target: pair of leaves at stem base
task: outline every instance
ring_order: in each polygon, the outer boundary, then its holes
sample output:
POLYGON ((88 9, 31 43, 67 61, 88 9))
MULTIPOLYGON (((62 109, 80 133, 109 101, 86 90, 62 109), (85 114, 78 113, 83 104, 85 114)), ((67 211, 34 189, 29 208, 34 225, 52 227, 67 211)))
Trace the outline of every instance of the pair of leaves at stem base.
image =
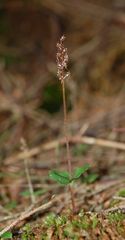
POLYGON ((69 184, 75 180, 79 179, 83 173, 84 174, 90 167, 90 165, 89 164, 85 164, 83 167, 79 167, 75 169, 73 176, 71 177, 67 171, 62 171, 54 170, 50 171, 49 176, 51 179, 59 183, 60 184, 65 185, 69 184))

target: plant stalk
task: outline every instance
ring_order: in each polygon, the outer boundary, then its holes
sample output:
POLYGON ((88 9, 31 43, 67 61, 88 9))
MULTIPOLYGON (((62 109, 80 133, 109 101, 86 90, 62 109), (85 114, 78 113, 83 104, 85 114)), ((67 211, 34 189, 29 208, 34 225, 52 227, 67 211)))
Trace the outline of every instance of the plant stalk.
MULTIPOLYGON (((63 78, 61 82, 62 86, 62 90, 63 100, 63 104, 64 120, 64 132, 66 140, 66 150, 67 156, 68 170, 70 177, 72 176, 72 172, 71 159, 70 151, 69 140, 67 128, 67 111, 66 98, 65 83, 64 79, 63 78)), ((71 186, 69 184, 69 190, 71 195, 71 199, 73 212, 75 212, 75 202, 73 190, 71 186)))

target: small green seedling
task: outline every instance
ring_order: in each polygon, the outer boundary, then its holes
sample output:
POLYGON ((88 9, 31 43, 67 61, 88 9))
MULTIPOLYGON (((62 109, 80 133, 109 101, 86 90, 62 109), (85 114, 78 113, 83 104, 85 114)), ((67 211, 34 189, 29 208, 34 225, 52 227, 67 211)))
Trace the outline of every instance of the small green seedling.
POLYGON ((74 181, 78 180, 81 176, 82 175, 90 168, 90 165, 88 164, 86 164, 82 167, 77 167, 74 172, 72 176, 70 177, 69 173, 66 171, 62 171, 54 170, 50 171, 49 176, 51 179, 59 183, 59 184, 66 185, 67 185, 73 182, 74 181))

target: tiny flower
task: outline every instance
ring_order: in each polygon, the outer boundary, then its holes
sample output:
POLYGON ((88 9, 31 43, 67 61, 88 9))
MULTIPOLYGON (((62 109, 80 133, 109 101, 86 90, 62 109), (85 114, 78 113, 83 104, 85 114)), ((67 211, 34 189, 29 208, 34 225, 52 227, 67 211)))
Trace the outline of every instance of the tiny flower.
POLYGON ((57 43, 57 52, 56 56, 57 64, 57 75, 60 81, 62 82, 62 81, 70 74, 66 72, 68 63, 68 57, 67 48, 64 47, 64 44, 65 36, 62 36, 60 39, 59 43, 57 43))

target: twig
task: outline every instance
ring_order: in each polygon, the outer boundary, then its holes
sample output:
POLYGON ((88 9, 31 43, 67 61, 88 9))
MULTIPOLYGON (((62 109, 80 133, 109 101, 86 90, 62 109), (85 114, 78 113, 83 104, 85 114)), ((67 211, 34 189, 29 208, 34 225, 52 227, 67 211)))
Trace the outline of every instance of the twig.
MULTIPOLYGON (((35 201, 35 197, 32 183, 29 171, 28 164, 28 159, 26 158, 24 158, 24 162, 26 175, 29 188, 31 200, 31 203, 34 204, 36 200, 35 201)), ((22 138, 21 141, 21 149, 24 153, 27 152, 28 152, 28 148, 25 140, 22 138)))
POLYGON ((77 136, 73 138, 73 142, 85 143, 91 145, 96 145, 104 147, 113 148, 121 150, 124 150, 125 152, 125 143, 117 142, 118 141, 113 141, 102 139, 91 137, 85 137, 87 136, 80 137, 78 136, 77 138, 77 136))
POLYGON ((114 201, 115 200, 118 200, 125 201, 125 197, 117 196, 113 196, 114 201))
POLYGON ((20 215, 18 214, 14 214, 16 215, 5 216, 1 216, 0 218, 0 222, 8 221, 9 220, 14 219, 20 215))
MULTIPOLYGON (((9 164, 14 161, 15 162, 22 159, 27 158, 28 158, 32 157, 41 153, 41 151, 45 151, 52 150, 59 146, 60 145, 64 145, 66 140, 64 139, 66 138, 62 138, 58 140, 54 140, 50 142, 43 144, 39 145, 38 147, 34 147, 34 148, 28 150, 28 152, 23 152, 7 158, 5 159, 5 163, 8 164, 9 164)), ((82 137, 77 135, 78 136, 69 136, 69 142, 74 144, 77 143, 81 143, 91 145, 96 145, 104 147, 116 149, 125 151, 125 143, 114 141, 113 141, 97 138, 85 136, 82 137)))
MULTIPOLYGON (((87 185, 87 189, 81 185, 82 186, 78 186, 79 191, 80 195, 84 196, 83 195, 83 194, 87 197, 85 198, 90 198, 103 192, 111 188, 115 188, 120 185, 120 187, 122 183, 123 185, 125 181, 124 177, 123 179, 117 180, 112 181, 107 183, 102 183, 98 185, 97 185, 96 189, 94 189, 90 191, 90 189, 87 185)), ((83 201, 83 198, 82 199, 83 201)))
POLYGON ((102 211, 105 213, 107 213, 114 212, 121 211, 125 213, 125 205, 120 205, 122 206, 113 207, 102 211))
MULTIPOLYGON (((20 216, 19 212, 18 214, 12 215, 12 214, 8 216, 6 216, 0 217, 0 222, 6 221, 11 219, 15 219, 16 217, 20 216)), ((34 205, 33 204, 27 208, 25 212, 25 213, 31 211, 33 209, 34 205)))
POLYGON ((55 199, 50 200, 48 203, 43 204, 43 205, 36 208, 28 212, 27 211, 21 214, 20 217, 15 220, 9 225, 3 229, 0 233, 0 237, 6 232, 13 228, 14 227, 22 221, 28 218, 34 214, 45 210, 51 207, 55 201, 55 199))

